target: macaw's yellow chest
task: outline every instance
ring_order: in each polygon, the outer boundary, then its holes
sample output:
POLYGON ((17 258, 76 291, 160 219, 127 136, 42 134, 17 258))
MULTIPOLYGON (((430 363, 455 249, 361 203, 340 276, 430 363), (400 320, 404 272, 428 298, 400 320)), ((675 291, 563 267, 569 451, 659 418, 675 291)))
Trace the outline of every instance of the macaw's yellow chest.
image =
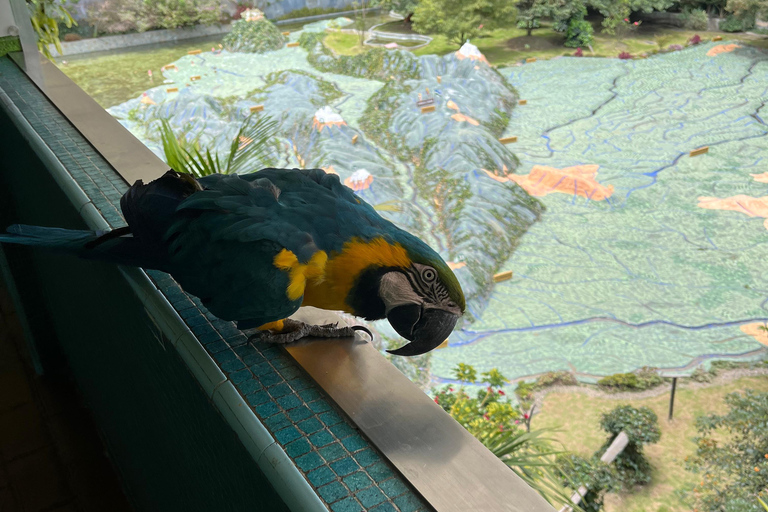
POLYGON ((289 274, 289 284, 286 292, 289 299, 295 300, 303 295, 302 305, 315 307, 323 309, 344 311, 351 314, 356 313, 347 302, 347 297, 362 273, 369 268, 394 267, 407 268, 412 263, 405 250, 400 244, 391 244, 382 238, 375 238, 369 241, 354 239, 344 244, 341 251, 330 256, 324 251, 317 251, 306 264, 302 264, 291 251, 284 249, 275 257, 274 265, 289 274))

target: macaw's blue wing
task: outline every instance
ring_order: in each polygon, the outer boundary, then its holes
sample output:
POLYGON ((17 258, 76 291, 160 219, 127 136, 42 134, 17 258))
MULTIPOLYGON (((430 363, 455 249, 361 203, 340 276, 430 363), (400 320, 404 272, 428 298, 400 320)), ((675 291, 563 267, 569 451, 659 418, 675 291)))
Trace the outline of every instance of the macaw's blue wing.
POLYGON ((204 190, 196 192, 180 203, 165 236, 169 271, 186 290, 200 297, 213 313, 225 319, 248 319, 240 325, 255 326, 287 317, 300 307, 301 297, 290 297, 287 291, 292 282, 290 272, 278 267, 275 258, 285 250, 291 252, 297 263, 306 264, 322 251, 329 253, 340 250, 346 240, 369 232, 381 234, 380 218, 370 206, 362 202, 333 175, 328 175, 322 170, 294 170, 266 169, 249 175, 212 175, 198 180, 204 190), (353 223, 343 221, 353 218, 358 220, 353 223), (372 215, 368 222, 368 209, 372 215))

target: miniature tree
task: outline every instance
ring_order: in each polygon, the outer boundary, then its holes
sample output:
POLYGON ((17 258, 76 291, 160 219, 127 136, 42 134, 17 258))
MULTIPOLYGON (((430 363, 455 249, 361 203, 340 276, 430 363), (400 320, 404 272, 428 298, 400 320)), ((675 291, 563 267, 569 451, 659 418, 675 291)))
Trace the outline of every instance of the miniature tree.
POLYGON ((563 486, 575 489, 583 486, 587 491, 579 504, 580 508, 586 512, 600 512, 603 508, 605 494, 617 490, 619 484, 611 467, 595 457, 587 459, 574 454, 565 454, 557 457, 556 461, 558 465, 563 486))
POLYGON ((568 21, 565 46, 573 48, 579 48, 584 46, 591 47, 593 40, 593 29, 591 24, 583 18, 587 13, 586 8, 582 7, 577 14, 573 15, 568 21))
POLYGON ((616 34, 617 27, 634 12, 643 12, 648 13, 654 11, 663 11, 675 4, 674 0, 587 0, 587 5, 599 11, 604 17, 602 24, 603 32, 611 35, 616 34))
POLYGON ((748 390, 743 393, 731 393, 724 400, 730 409, 723 415, 712 414, 699 417, 696 422, 698 436, 694 438, 697 448, 695 456, 686 459, 686 469, 701 476, 701 480, 687 496, 693 501, 695 509, 701 512, 737 511, 742 512, 763 512, 758 498, 768 501, 768 394, 748 390))
POLYGON ((651 479, 651 467, 643 453, 643 445, 657 443, 661 435, 656 414, 647 407, 636 408, 627 405, 616 408, 602 416, 601 423, 602 429, 609 433, 610 437, 596 454, 597 457, 605 451, 622 431, 629 437, 629 443, 614 462, 618 478, 626 488, 649 483, 651 479))
POLYGON ((557 20, 568 20, 576 13, 582 10, 586 11, 581 0, 520 0, 516 5, 518 12, 518 27, 527 29, 527 36, 532 36, 532 31, 540 26, 540 19, 547 17, 557 20))
POLYGON ((461 46, 466 40, 475 37, 484 29, 491 29, 511 23, 515 20, 515 7, 513 3, 505 0, 421 0, 416 8, 412 18, 414 30, 420 33, 431 33, 444 35, 452 42, 461 46))

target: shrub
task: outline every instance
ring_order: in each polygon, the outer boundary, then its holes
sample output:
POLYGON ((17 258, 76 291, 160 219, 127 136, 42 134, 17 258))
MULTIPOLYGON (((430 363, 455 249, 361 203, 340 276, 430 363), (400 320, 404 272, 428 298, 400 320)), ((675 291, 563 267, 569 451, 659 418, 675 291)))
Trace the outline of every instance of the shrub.
POLYGON ((657 443, 661 435, 656 414, 649 407, 634 408, 627 405, 618 407, 609 412, 602 415, 601 428, 610 434, 609 438, 596 454, 597 457, 604 452, 618 435, 623 430, 629 439, 628 445, 616 459, 614 465, 619 481, 628 489, 636 485, 645 485, 651 481, 651 466, 645 458, 643 452, 643 445, 657 443))
POLYGON ((708 28, 709 20, 706 12, 701 9, 685 9, 682 13, 680 17, 683 23, 683 28, 691 30, 707 30, 708 28))
POLYGON ((659 385, 664 382, 663 378, 659 376, 655 368, 647 367, 643 367, 634 373, 619 373, 604 377, 597 382, 598 386, 614 391, 619 390, 645 390, 659 385))
POLYGON ((519 399, 522 404, 526 404, 532 402, 533 398, 533 394, 536 389, 536 383, 529 383, 524 381, 520 381, 515 389, 515 393, 519 399))
POLYGON ((630 389, 638 389, 639 383, 637 375, 633 373, 618 373, 602 378, 597 382, 598 386, 608 388, 619 389, 623 390, 630 389))
POLYGON ((594 39, 593 36, 593 28, 591 24, 582 18, 580 19, 573 18, 569 22, 566 37, 565 46, 573 48, 591 45, 594 39))
POLYGON ((561 33, 565 33, 568 29, 569 24, 569 20, 565 19, 559 19, 553 21, 552 28, 555 32, 561 33))
POLYGON ((583 497, 579 507, 586 512, 600 512, 603 506, 604 494, 617 490, 620 485, 612 468, 595 457, 587 459, 574 454, 564 454, 557 457, 556 462, 561 475, 561 483, 566 487, 577 489, 583 485, 588 491, 583 497))
POLYGON ((536 388, 541 388, 558 385, 569 386, 578 385, 578 382, 573 374, 567 371, 555 371, 551 372, 548 372, 541 376, 535 381, 536 388))
POLYGON ((640 389, 647 389, 658 386, 664 382, 664 380, 658 373, 658 369, 656 368, 645 366, 636 371, 640 384, 640 389))
POLYGON ((725 32, 742 32, 754 28, 755 24, 755 16, 753 15, 746 14, 741 16, 730 15, 719 25, 719 29, 725 32))
POLYGON ((628 52, 621 52, 618 56, 618 58, 624 60, 628 60, 633 58, 631 54, 628 52))
POLYGON ((697 434, 693 441, 698 445, 695 456, 686 459, 686 469, 702 476, 700 483, 687 497, 693 501, 693 508, 702 512, 758 512, 762 510, 757 497, 765 500, 768 495, 766 487, 768 466, 768 394, 747 390, 743 393, 734 393, 727 395, 725 401, 729 408, 724 415, 709 414, 696 419, 697 434))
POLYGON ((691 45, 695 45, 700 44, 702 40, 700 36, 697 34, 695 34, 689 41, 689 42, 691 45))
POLYGON ((275 25, 266 19, 262 19, 257 21, 247 21, 243 19, 233 22, 232 29, 225 37, 222 42, 223 46, 230 52, 257 53, 262 53, 279 49, 284 45, 285 41, 284 37, 275 25))
POLYGON ((692 381, 699 382, 711 382, 715 376, 712 372, 708 371, 701 367, 695 369, 692 373, 690 377, 692 381))

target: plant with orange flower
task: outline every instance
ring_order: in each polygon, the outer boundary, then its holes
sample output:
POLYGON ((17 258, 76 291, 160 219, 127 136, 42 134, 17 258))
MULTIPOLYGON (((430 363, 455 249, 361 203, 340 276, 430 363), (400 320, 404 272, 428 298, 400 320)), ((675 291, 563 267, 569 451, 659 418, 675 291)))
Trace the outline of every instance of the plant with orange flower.
POLYGON ((763 512, 759 500, 768 500, 768 393, 758 393, 748 389, 743 393, 731 393, 724 399, 730 410, 722 415, 709 414, 698 418, 696 423, 698 435, 694 440, 697 445, 696 455, 686 461, 687 470, 703 475, 701 483, 687 496, 700 512, 763 512))

